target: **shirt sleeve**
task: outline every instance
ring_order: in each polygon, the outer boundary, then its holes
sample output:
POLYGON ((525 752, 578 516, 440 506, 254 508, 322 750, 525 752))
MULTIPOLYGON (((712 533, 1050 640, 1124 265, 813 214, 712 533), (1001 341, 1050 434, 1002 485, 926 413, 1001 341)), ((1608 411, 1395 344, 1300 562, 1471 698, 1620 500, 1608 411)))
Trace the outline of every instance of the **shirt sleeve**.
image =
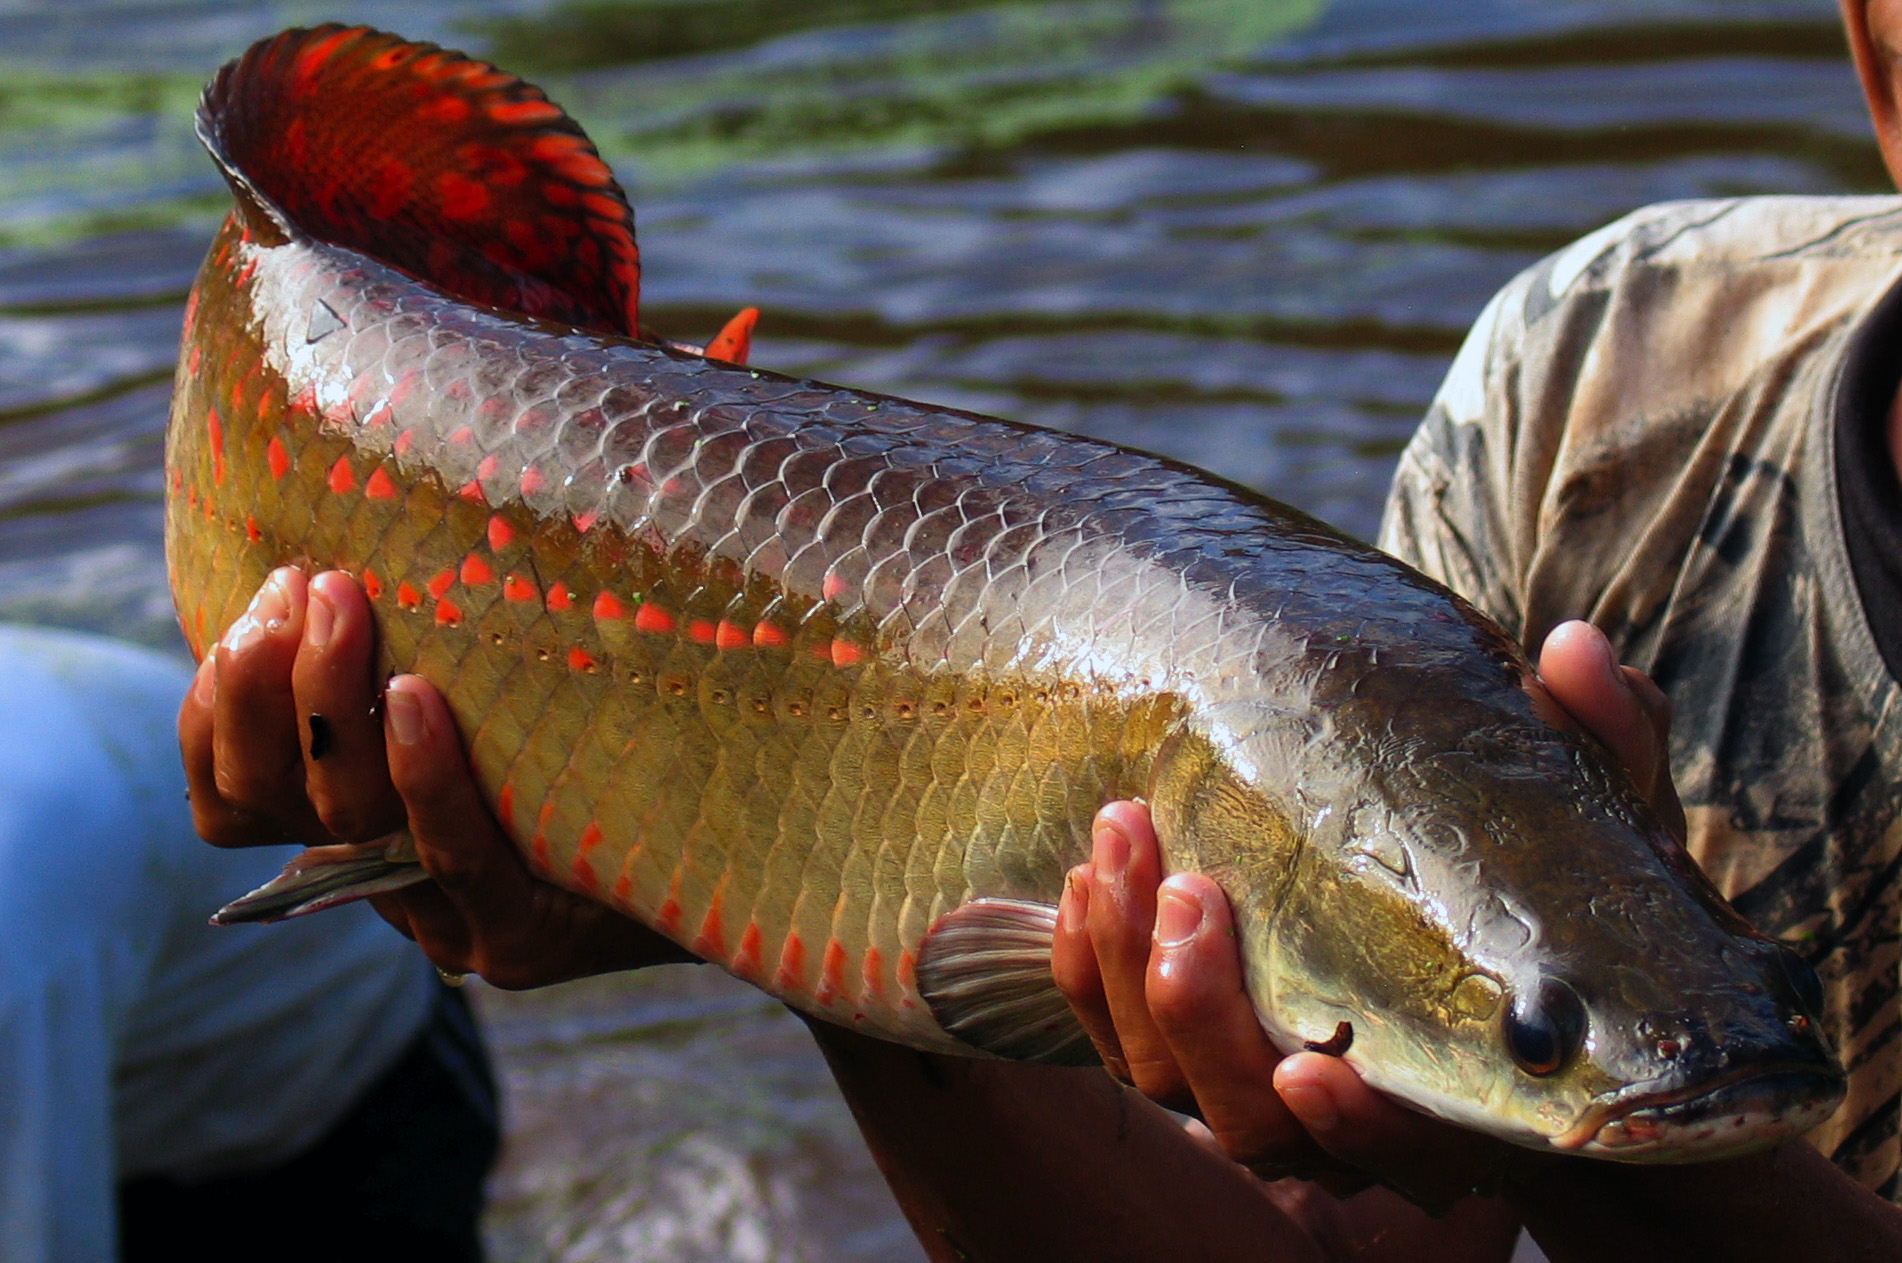
POLYGON ((1450 587, 1516 635, 1522 634, 1524 615, 1510 500, 1513 431, 1520 412, 1512 387, 1519 376, 1523 292, 1530 278, 1521 276, 1491 300, 1473 325, 1418 430, 1402 453, 1387 497, 1378 546, 1450 587))

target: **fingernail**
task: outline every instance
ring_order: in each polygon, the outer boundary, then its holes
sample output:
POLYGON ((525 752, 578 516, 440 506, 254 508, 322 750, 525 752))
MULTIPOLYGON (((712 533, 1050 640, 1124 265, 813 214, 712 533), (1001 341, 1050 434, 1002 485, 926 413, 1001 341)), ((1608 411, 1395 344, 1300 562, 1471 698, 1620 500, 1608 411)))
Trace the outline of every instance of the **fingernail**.
POLYGON ((1280 1096, 1289 1109, 1310 1132, 1327 1133, 1335 1129, 1339 1122, 1339 1111, 1329 1092, 1319 1086, 1299 1085, 1280 1089, 1280 1096))
POLYGON ((405 746, 418 745, 426 735, 426 722, 418 699, 407 691, 392 689, 386 693, 386 704, 391 730, 398 743, 405 746))
POLYGON ((309 597, 306 613, 306 642, 311 648, 322 649, 331 637, 335 614, 334 608, 317 587, 313 586, 309 590, 309 597))
POLYGON ((290 613, 289 599, 281 578, 281 572, 273 572, 253 602, 253 616, 268 630, 276 630, 288 620, 290 613))
POLYGON ((214 704, 216 695, 216 661, 215 654, 207 654, 195 673, 192 688, 192 694, 195 702, 202 707, 209 708, 214 704))
POLYGON ((1067 934, 1081 933, 1087 916, 1087 887, 1076 868, 1066 873, 1064 897, 1060 901, 1059 913, 1061 930, 1067 934))
POLYGON ((1200 901, 1184 892, 1165 886, 1159 890, 1154 934, 1157 944, 1164 949, 1180 947, 1194 937, 1202 921, 1203 909, 1200 901))
POLYGON ((1108 884, 1120 881, 1129 862, 1130 844, 1128 838, 1121 829, 1109 822, 1100 822, 1094 828, 1092 836, 1095 875, 1098 881, 1108 884))

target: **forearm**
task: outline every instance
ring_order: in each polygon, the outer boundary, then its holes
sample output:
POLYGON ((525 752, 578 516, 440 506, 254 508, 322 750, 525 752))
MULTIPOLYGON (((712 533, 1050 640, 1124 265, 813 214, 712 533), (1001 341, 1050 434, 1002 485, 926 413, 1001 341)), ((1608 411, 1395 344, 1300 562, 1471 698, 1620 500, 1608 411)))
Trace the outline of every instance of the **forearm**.
POLYGON ((1041 1263, 1054 1259, 1203 1260, 1241 1259, 1320 1263, 1325 1257, 1302 1228, 1274 1205, 1251 1175, 1189 1139, 1169 1115, 1099 1072, 927 1055, 814 1021, 813 1033, 898 1201, 933 1260, 1041 1263), (1204 1240, 1185 1239, 1184 1224, 1206 1231, 1204 1240))
POLYGON ((1173 1117, 1099 1072, 927 1055, 814 1022, 813 1032, 898 1201, 934 1260, 1045 1263, 1054 1259, 1247 1261, 1251 1263, 1315 1263, 1333 1259, 1457 1262, 1505 1259, 1517 1229, 1503 1203, 1470 1199, 1443 1219, 1430 1219, 1391 1193, 1375 1188, 1342 1203, 1297 1180, 1270 1186, 1187 1134, 1173 1117))
POLYGON ((1635 1166, 1579 1160, 1556 1164, 1510 1185, 1507 1196, 1553 1263, 1639 1263, 1722 1258, 1728 1263, 1800 1259, 1822 1263, 1902 1259, 1902 1210, 1851 1181, 1808 1144, 1794 1142, 1766 1155, 1693 1166, 1635 1166))

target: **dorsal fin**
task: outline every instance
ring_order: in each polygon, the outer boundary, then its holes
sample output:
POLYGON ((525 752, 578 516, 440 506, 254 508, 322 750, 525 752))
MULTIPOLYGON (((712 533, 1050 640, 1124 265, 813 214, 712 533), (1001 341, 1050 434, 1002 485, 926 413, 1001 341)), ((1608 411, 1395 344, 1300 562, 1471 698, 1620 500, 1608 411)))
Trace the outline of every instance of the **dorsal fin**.
POLYGON ((363 27, 326 26, 285 32, 257 44, 221 70, 200 99, 197 132, 231 184, 247 227, 268 239, 295 234, 358 250, 467 299, 604 332, 636 335, 639 267, 631 210, 612 173, 578 126, 534 86, 462 54, 363 27))

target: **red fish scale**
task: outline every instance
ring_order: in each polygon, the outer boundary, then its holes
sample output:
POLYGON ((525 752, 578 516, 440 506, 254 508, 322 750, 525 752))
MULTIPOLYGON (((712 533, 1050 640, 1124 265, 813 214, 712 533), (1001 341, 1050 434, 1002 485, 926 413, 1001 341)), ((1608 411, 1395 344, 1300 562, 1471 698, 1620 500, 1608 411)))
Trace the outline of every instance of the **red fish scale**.
MULTIPOLYGON (((900 972, 937 916, 979 894, 1053 900, 1064 869, 1083 855, 1090 815, 1109 796, 1145 791, 1156 746, 1187 709, 1249 692, 1242 731, 1300 730, 1323 668, 1345 652, 1272 630, 1283 615, 1332 635, 1343 592, 1402 574, 1392 562, 1336 539, 1308 520, 1168 463, 1081 439, 713 363, 642 344, 562 331, 463 305, 359 256, 324 245, 220 246, 199 279, 192 343, 204 346, 199 374, 181 374, 167 461, 223 528, 206 529, 174 494, 167 533, 184 625, 216 635, 275 563, 374 572, 385 661, 443 686, 491 800, 508 800, 511 834, 549 880, 604 897, 706 951, 758 940, 735 964, 796 1003, 924 1044, 951 1048, 900 972), (204 408, 224 398, 225 486, 211 478, 204 408), (1260 697, 1264 666, 1288 665, 1285 707, 1260 697)), ((1357 653, 1497 662, 1497 650, 1470 627, 1428 619, 1444 598, 1415 581, 1376 618, 1355 616, 1357 653)))

